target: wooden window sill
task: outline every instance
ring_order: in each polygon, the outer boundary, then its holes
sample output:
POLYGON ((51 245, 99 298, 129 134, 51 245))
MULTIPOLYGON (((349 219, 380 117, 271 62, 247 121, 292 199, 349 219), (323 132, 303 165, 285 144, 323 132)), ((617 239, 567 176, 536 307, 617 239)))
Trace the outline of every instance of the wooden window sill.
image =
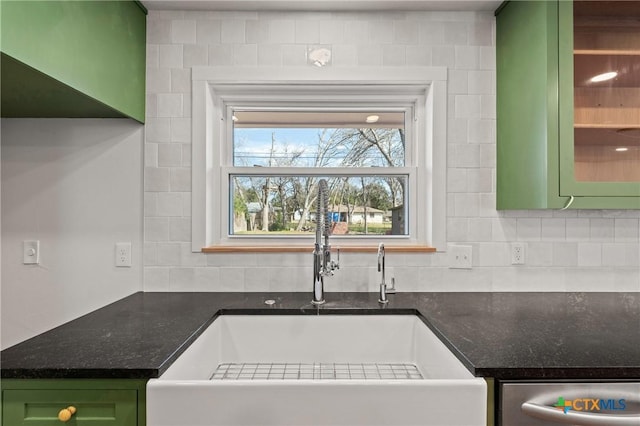
MULTIPOLYGON (((313 247, 308 245, 302 246, 241 246, 225 245, 223 246, 211 246, 202 248, 202 253, 301 253, 313 251, 313 247)), ((436 252, 436 248, 428 246, 394 246, 385 244, 385 251, 397 253, 429 253, 436 252)), ((362 253, 377 252, 378 246, 347 246, 331 245, 334 251, 339 248, 342 253, 362 253)))

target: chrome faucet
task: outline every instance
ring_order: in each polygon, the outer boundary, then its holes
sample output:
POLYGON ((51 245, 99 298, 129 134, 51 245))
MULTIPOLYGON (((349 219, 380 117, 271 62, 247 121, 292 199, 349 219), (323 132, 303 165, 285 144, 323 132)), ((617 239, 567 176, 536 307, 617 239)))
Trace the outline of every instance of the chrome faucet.
POLYGON ((331 247, 329 243, 329 237, 331 230, 331 224, 328 218, 328 191, 328 185, 325 179, 321 179, 318 183, 318 190, 316 220, 316 237, 313 254, 314 275, 313 278, 313 296, 312 303, 317 305, 325 303, 324 294, 324 277, 333 275, 335 269, 339 269, 339 249, 337 261, 331 260, 331 247))
POLYGON ((392 278, 392 282, 391 287, 387 287, 385 276, 385 251, 384 244, 380 243, 378 247, 377 256, 377 262, 378 272, 381 272, 381 278, 379 298, 379 303, 385 304, 389 301, 386 294, 393 294, 396 292, 395 285, 395 278, 392 278))

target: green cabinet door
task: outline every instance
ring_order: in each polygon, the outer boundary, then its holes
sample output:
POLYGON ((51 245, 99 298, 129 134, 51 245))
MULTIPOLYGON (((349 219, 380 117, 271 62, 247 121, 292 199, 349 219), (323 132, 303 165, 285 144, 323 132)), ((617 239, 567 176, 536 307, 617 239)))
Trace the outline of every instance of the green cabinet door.
POLYGON ((57 414, 62 410, 70 406, 76 407, 76 412, 67 423, 71 425, 86 426, 137 426, 137 399, 135 390, 6 390, 4 394, 3 424, 15 426, 29 425, 38 426, 52 426, 61 424, 57 414))
POLYGON ((555 209, 567 207, 574 209, 640 209, 640 181, 587 181, 576 179, 576 152, 574 145, 574 112, 574 66, 573 5, 570 1, 512 1, 504 3, 496 13, 497 27, 496 50, 497 85, 497 209, 555 209))
POLYGON ((565 201, 559 197, 558 152, 558 78, 557 33, 558 7, 556 2, 535 1, 507 2, 497 13, 496 52, 497 86, 497 209, 533 209, 562 207, 565 201))
POLYGON ((589 197, 602 197, 599 201, 593 200, 594 206, 603 208, 620 206, 640 209, 640 173, 632 171, 632 180, 626 179, 623 172, 625 168, 640 170, 639 152, 640 148, 640 111, 638 102, 640 73, 640 42, 637 35, 637 21, 640 17, 640 1, 628 1, 625 5, 601 2, 575 3, 566 1, 559 1, 558 10, 559 122, 560 196, 589 197), (590 82, 589 77, 612 70, 620 72, 617 78, 596 83, 590 82), (610 197, 627 197, 628 203, 606 202, 610 197), (615 152, 617 145, 623 145, 624 152, 615 152), (579 167, 587 170, 580 172, 579 167))
POLYGON ((145 392, 145 381, 137 380, 65 380, 24 379, 26 380, 2 380, 2 425, 11 426, 51 426, 65 424, 77 426, 144 426, 146 417, 145 392), (66 423, 61 422, 58 418, 60 411, 71 406, 75 407, 75 412, 66 423))

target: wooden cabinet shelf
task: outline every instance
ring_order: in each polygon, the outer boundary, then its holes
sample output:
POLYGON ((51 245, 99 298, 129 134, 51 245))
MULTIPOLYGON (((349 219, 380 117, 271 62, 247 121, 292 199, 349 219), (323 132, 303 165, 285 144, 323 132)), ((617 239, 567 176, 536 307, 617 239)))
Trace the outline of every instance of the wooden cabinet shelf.
POLYGON ((624 55, 622 56, 631 55, 640 55, 640 50, 631 50, 609 49, 574 49, 574 55, 624 55))

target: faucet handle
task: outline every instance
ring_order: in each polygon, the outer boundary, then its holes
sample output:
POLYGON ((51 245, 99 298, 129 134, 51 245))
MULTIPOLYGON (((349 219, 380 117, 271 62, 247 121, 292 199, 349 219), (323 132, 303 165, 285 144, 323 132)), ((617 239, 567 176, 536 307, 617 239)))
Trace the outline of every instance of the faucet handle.
POLYGON ((337 254, 337 258, 334 262, 334 260, 331 261, 331 269, 340 269, 339 263, 340 261, 340 248, 338 248, 336 250, 337 254))
POLYGON ((386 288, 386 293, 390 294, 394 294, 396 293, 395 282, 395 277, 392 277, 391 280, 391 284, 390 288, 388 285, 386 288))

